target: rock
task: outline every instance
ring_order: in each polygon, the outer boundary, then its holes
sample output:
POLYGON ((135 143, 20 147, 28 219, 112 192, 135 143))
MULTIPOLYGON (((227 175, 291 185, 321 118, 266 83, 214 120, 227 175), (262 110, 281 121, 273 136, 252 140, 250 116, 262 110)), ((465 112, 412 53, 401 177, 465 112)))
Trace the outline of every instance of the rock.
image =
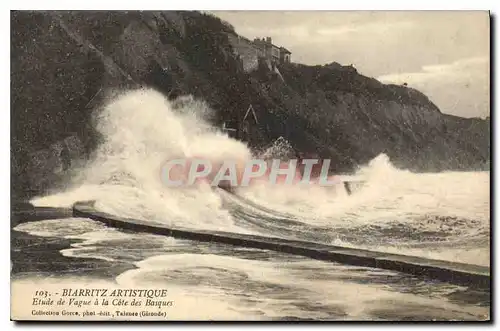
POLYGON ((201 99, 216 111, 212 123, 219 128, 223 122, 238 121, 251 103, 259 120, 250 146, 256 150, 264 150, 277 141, 286 141, 297 152, 314 153, 323 158, 330 158, 336 171, 349 171, 382 153, 387 154, 396 166, 418 171, 465 170, 490 169, 490 120, 460 118, 444 114, 422 93, 410 87, 383 84, 377 80, 359 74, 353 66, 344 66, 334 62, 328 65, 308 66, 295 63, 277 65, 274 72, 270 62, 259 60, 259 52, 249 51, 245 40, 237 35, 232 27, 214 16, 193 11, 175 12, 126 12, 77 11, 49 12, 12 11, 12 55, 12 182, 18 196, 29 195, 51 183, 54 173, 65 173, 70 160, 87 158, 101 139, 94 129, 93 114, 105 100, 117 90, 137 86, 153 87, 173 99, 188 95, 201 99), (43 176, 46 184, 38 183, 43 176))

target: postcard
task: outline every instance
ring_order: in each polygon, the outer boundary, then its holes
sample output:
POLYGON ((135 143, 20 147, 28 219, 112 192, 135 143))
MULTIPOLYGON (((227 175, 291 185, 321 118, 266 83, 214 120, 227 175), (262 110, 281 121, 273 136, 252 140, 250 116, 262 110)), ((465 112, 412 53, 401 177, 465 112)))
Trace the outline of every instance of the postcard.
POLYGON ((484 11, 11 11, 11 320, 18 321, 472 321, 490 322, 490 179, 491 155, 490 88, 490 12, 484 11))

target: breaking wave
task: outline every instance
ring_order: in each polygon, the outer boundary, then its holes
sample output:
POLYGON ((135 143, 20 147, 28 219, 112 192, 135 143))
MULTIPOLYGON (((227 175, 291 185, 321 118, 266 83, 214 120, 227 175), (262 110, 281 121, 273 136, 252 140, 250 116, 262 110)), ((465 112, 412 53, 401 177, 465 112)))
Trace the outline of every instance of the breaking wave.
MULTIPOLYGON (((103 139, 94 156, 77 173, 67 189, 59 193, 33 199, 35 205, 67 207, 80 200, 97 200, 97 209, 116 215, 158 221, 175 226, 246 233, 254 233, 394 252, 489 265, 489 172, 450 172, 421 174, 395 168, 386 155, 380 155, 345 179, 364 181, 351 196, 347 194, 341 184, 331 187, 308 186, 302 187, 270 185, 263 183, 238 190, 238 197, 202 184, 195 187, 168 187, 161 181, 161 165, 167 160, 178 158, 202 157, 218 163, 228 159, 245 162, 255 156, 245 143, 232 139, 209 123, 215 113, 204 103, 191 97, 182 97, 170 102, 157 91, 141 89, 124 93, 114 98, 99 111, 97 128, 103 139)), ((283 149, 291 147, 284 141, 280 140, 261 155, 279 157, 288 153, 283 149)))

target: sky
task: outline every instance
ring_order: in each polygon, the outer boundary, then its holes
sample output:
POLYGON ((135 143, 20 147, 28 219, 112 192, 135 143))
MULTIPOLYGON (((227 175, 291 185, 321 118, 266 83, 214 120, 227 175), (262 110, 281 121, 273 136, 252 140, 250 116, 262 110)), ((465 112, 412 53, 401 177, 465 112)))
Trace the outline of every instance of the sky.
POLYGON ((464 117, 485 117, 490 115, 489 99, 490 87, 490 50, 489 13, 484 11, 271 11, 217 11, 211 12, 234 26, 237 33, 253 40, 254 37, 272 37, 274 44, 285 47, 292 52, 292 62, 312 65, 336 62, 345 65, 353 64, 362 75, 373 77, 385 83, 406 84, 423 92, 439 107, 442 112, 464 117))

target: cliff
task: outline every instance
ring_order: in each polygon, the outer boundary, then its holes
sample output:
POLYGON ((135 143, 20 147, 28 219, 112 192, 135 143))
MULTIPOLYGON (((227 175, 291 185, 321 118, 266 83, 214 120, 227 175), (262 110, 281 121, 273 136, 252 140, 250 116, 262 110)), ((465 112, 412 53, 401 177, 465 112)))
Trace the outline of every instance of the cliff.
POLYGON ((489 169, 490 120, 460 118, 444 114, 422 93, 407 87, 383 84, 374 79, 360 75, 355 68, 334 63, 322 66, 308 66, 297 64, 279 65, 275 68, 242 38, 238 36, 230 25, 212 16, 194 12, 20 12, 11 12, 11 126, 12 186, 14 195, 28 196, 44 190, 69 175, 67 165, 89 155, 100 139, 93 129, 93 111, 114 88, 151 86, 172 98, 185 94, 204 99, 217 113, 213 125, 220 125, 225 121, 238 122, 251 103, 259 120, 249 143, 254 149, 263 149, 281 136, 298 151, 317 154, 322 157, 332 159, 333 172, 349 171, 381 153, 386 153, 397 166, 417 171, 468 170, 489 169))

